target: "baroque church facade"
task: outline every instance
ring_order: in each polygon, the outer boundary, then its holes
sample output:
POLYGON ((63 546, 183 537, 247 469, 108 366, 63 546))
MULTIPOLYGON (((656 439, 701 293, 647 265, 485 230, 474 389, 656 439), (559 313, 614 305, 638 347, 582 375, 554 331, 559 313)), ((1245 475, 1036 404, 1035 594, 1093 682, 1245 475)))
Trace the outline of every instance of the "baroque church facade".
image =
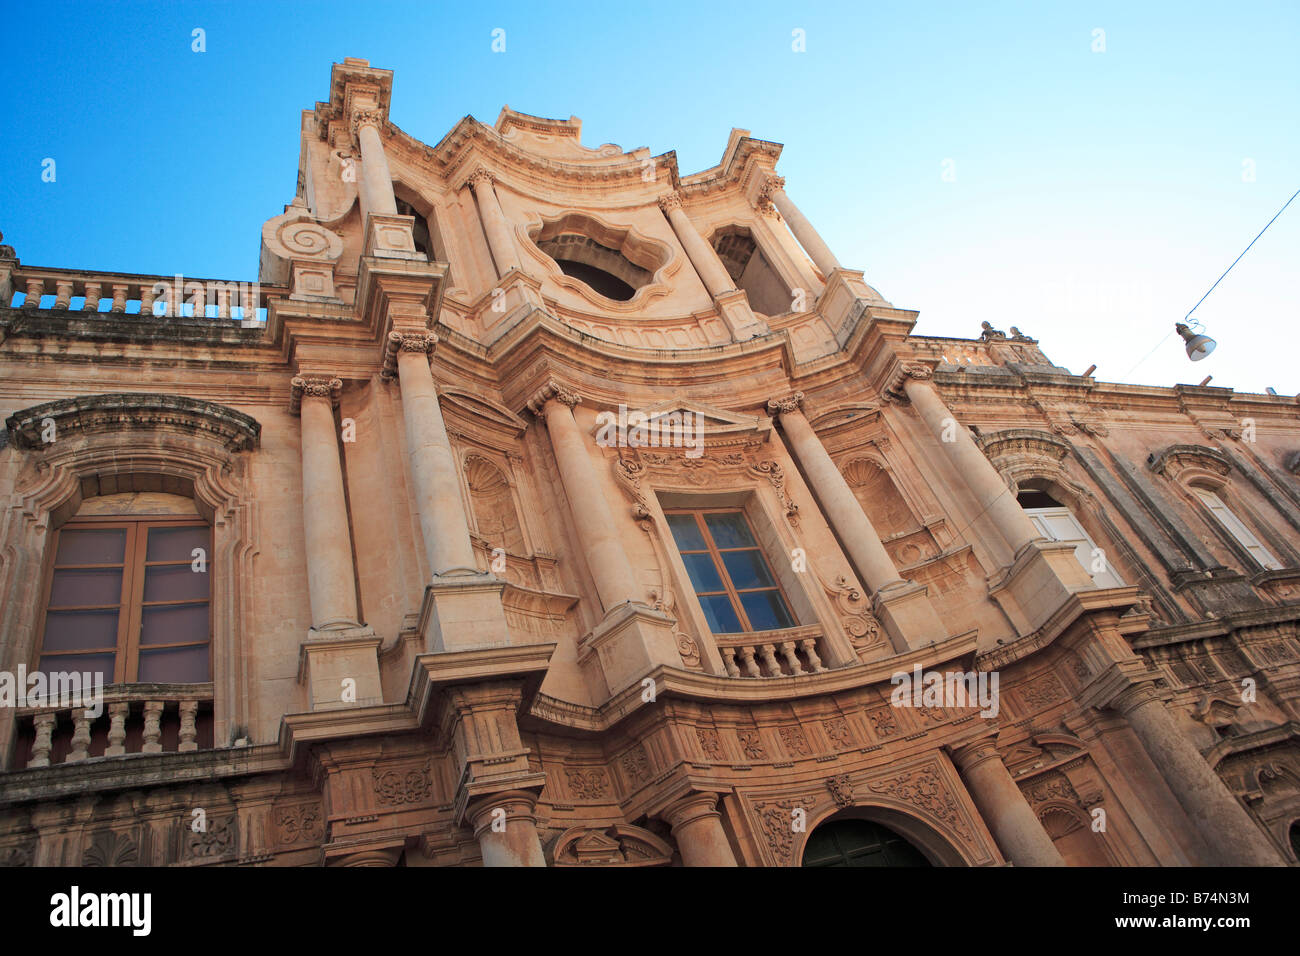
POLYGON ((0 673, 0 865, 1059 866, 1295 865, 1300 829, 1300 443, 1296 399, 1215 387, 1111 385, 1052 364, 1033 337, 989 328, 972 340, 912 335, 917 313, 896 307, 838 259, 787 194, 776 169, 781 147, 733 129, 718 166, 684 176, 673 154, 582 145, 579 123, 502 111, 493 127, 467 117, 431 147, 390 122, 391 73, 352 58, 332 66, 328 99, 303 113, 297 195, 263 226, 257 284, 29 266, 0 246, 0 673), (94 708, 24 693, 18 674, 90 674, 103 683, 94 708))

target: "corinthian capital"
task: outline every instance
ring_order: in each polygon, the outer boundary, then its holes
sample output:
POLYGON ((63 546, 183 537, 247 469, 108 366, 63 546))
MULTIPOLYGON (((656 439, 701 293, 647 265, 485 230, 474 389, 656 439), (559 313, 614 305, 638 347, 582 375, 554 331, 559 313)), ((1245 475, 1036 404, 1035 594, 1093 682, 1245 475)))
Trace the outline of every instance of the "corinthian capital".
POLYGON ((662 211, 666 214, 674 209, 682 209, 682 198, 680 192, 674 191, 659 198, 658 204, 662 211))
POLYGON ((891 375, 883 391, 886 399, 905 401, 906 397, 904 389, 907 379, 927 380, 932 378, 933 372, 931 367, 919 362, 901 362, 891 375))
POLYGON ((343 383, 341 379, 322 376, 296 376, 291 381, 291 411, 295 414, 299 414, 303 398, 324 398, 329 400, 332 405, 337 405, 341 394, 343 383))
POLYGON ((802 404, 804 400, 804 392, 796 391, 792 395, 782 398, 773 398, 767 402, 767 409, 771 415, 796 411, 802 404))
POLYGON ((491 172, 484 167, 480 165, 467 177, 466 184, 476 188, 481 185, 485 185, 489 186, 496 180, 491 172))
POLYGON ((581 402, 581 397, 576 393, 565 388, 553 380, 548 380, 528 401, 526 406, 534 415, 541 416, 542 409, 549 401, 554 400, 572 408, 581 402))
POLYGON ((767 177, 760 188, 755 203, 755 207, 763 216, 775 216, 777 212, 773 199, 775 193, 783 188, 785 184, 785 178, 774 174, 767 177))
POLYGON ((385 123, 385 117, 382 111, 375 109, 357 110, 353 115, 351 122, 351 130, 354 138, 359 136, 360 129, 365 126, 371 126, 382 133, 385 123))
POLYGON ((381 376, 388 380, 396 376, 397 355, 401 352, 431 354, 439 340, 437 336, 430 332, 395 331, 390 331, 385 344, 385 352, 381 376))

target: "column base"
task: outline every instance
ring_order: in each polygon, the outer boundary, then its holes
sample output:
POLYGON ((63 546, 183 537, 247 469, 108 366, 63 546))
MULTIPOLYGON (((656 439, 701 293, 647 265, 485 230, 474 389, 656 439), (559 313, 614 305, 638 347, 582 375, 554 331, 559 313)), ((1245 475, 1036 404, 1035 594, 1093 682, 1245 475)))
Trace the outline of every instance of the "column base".
POLYGON ((926 587, 913 581, 901 581, 877 592, 873 604, 873 612, 884 626, 896 650, 900 653, 943 641, 950 635, 929 600, 926 587))
POLYGON ((578 663, 602 701, 632 685, 659 666, 682 667, 682 662, 673 633, 674 619, 645 605, 627 602, 614 608, 579 644, 578 663))
POLYGON ((378 657, 381 640, 368 625, 354 626, 324 630, 309 629, 307 640, 300 645, 298 681, 307 685, 309 707, 312 712, 378 705, 383 703, 378 657))
POLYGON ((427 651, 442 652, 506 645, 511 642, 501 598, 506 583, 492 574, 472 572, 453 575, 438 575, 426 586, 417 628, 427 651))
POLYGON ((748 301, 747 294, 739 289, 714 296, 715 304, 734 341, 741 342, 757 336, 764 335, 770 331, 766 324, 757 319, 748 301))
POLYGON ((1095 587, 1092 578, 1079 563, 1074 554, 1075 544, 1040 541, 1031 542, 1022 549, 999 581, 990 588, 990 594, 1004 610, 1019 635, 1023 636, 1038 630, 1066 603, 1074 592, 1095 587))
POLYGON ((815 310, 828 325, 840 347, 845 344, 852 332, 853 320, 862 313, 862 308, 875 305, 890 308, 889 304, 873 288, 866 284, 862 272, 840 268, 835 270, 827 277, 825 289, 816 304, 815 310))

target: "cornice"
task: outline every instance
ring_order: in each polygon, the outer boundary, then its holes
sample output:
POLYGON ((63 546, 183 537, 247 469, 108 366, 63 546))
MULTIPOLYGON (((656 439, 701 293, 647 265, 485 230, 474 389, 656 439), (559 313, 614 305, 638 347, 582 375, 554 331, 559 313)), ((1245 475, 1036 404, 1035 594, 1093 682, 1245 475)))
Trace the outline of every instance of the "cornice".
POLYGON ((142 393, 107 393, 82 396, 40 404, 14 413, 5 421, 11 440, 17 447, 27 450, 44 447, 41 436, 47 422, 52 422, 58 439, 82 433, 116 432, 124 428, 147 429, 166 427, 182 431, 204 434, 219 441, 228 451, 256 449, 260 440, 261 425, 252 417, 225 406, 178 395, 142 393))

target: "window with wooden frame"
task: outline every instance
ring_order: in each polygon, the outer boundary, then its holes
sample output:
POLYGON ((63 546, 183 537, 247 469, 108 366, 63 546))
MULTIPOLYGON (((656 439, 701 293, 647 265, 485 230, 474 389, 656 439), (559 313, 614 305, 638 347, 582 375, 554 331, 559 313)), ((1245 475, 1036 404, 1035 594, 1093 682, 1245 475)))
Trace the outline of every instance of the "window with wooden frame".
POLYGON ((739 633, 797 627, 786 597, 769 564, 743 511, 733 508, 677 509, 664 512, 675 542, 711 630, 715 634, 739 633))
POLYGON ((127 682, 195 683, 211 681, 210 563, 211 529, 201 518, 155 516, 135 518, 121 516, 77 517, 56 530, 49 552, 37 657, 40 671, 100 672, 106 684, 127 682))
POLYGON ((1192 490, 1206 508, 1220 524, 1247 552, 1260 567, 1271 570, 1281 569, 1282 565, 1214 491, 1204 487, 1194 486, 1192 490))

